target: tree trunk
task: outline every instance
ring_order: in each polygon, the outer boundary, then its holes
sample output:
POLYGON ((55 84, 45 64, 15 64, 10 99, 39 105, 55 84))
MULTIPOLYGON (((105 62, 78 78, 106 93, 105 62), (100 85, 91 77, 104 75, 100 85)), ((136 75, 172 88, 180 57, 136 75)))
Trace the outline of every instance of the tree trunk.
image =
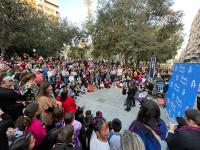
POLYGON ((124 60, 126 66, 128 63, 128 53, 126 52, 124 52, 124 60))
POLYGON ((4 57, 5 51, 5 49, 4 48, 0 48, 1 50, 1 57, 4 57))
POLYGON ((136 67, 139 68, 140 64, 140 60, 138 58, 136 62, 136 67))

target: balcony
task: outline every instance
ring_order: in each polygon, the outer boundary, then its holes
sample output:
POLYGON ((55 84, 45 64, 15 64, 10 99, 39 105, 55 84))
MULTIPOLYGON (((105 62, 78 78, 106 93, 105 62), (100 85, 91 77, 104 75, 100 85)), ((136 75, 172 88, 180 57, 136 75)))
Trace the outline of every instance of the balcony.
POLYGON ((199 55, 200 53, 200 49, 197 50, 196 49, 194 53, 199 55))
POLYGON ((190 57, 192 59, 199 58, 199 56, 195 54, 191 54, 190 57))

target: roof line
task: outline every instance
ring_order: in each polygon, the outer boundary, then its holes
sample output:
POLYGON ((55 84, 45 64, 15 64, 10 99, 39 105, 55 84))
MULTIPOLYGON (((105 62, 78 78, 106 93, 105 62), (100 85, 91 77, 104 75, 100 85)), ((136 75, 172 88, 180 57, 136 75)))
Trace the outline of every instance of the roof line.
POLYGON ((53 3, 46 0, 44 0, 45 2, 55 6, 59 8, 59 6, 53 3))

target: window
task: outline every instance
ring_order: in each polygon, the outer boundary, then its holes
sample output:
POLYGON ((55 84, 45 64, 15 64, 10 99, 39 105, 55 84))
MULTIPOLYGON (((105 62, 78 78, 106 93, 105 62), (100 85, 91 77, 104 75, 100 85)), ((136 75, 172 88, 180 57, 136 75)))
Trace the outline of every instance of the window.
POLYGON ((45 10, 52 13, 54 13, 56 12, 52 9, 48 7, 45 7, 45 10))

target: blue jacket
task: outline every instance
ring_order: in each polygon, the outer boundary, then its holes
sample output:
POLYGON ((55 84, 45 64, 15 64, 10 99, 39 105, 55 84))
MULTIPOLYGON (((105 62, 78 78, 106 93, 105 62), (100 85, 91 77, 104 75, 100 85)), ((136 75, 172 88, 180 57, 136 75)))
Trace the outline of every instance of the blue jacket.
MULTIPOLYGON (((161 146, 159 142, 149 129, 146 128, 142 123, 138 121, 134 121, 129 128, 129 131, 136 133, 140 136, 144 143, 145 147, 146 150, 161 150, 161 146)), ((161 124, 159 128, 153 130, 160 136, 160 138, 163 140, 165 140, 167 132, 167 128, 165 123, 162 119, 161 121, 161 124)))

